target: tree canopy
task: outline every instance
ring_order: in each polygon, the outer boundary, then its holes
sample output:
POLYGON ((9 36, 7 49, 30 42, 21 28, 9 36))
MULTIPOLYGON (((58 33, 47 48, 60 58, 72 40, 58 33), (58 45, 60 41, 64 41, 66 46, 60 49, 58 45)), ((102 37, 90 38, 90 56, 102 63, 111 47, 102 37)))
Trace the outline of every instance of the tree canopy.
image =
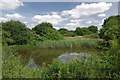
POLYGON ((93 33, 97 33, 98 31, 98 30, 97 26, 90 26, 88 27, 89 31, 91 31, 93 33))
POLYGON ((118 15, 116 16, 112 16, 106 19, 103 24, 102 27, 101 31, 100 29, 99 37, 103 39, 105 42, 103 43, 105 46, 106 47, 111 47, 111 46, 116 44, 120 44, 120 24, 119 26, 120 16, 118 15))
POLYGON ((27 44, 29 39, 28 30, 28 28, 26 28, 25 24, 22 23, 18 21, 13 21, 13 20, 3 23, 2 24, 3 35, 2 33, 3 41, 3 43, 7 43, 8 45, 19 44, 17 45, 21 44, 19 45, 27 44))
POLYGON ((102 24, 102 29, 100 31, 100 35, 99 33, 100 38, 101 38, 107 41, 115 39, 118 39, 120 31, 119 32, 120 24, 119 26, 120 16, 112 16, 110 17, 104 21, 103 26, 102 24))
POLYGON ((50 40, 58 40, 63 39, 63 37, 57 30, 53 28, 52 24, 47 22, 42 22, 42 23, 35 26, 32 30, 36 32, 36 34, 37 34, 45 39, 50 40))
POLYGON ((82 28, 78 27, 77 29, 76 27, 75 33, 80 36, 88 35, 93 34, 98 32, 98 28, 95 26, 91 26, 87 28, 86 27, 82 28))
POLYGON ((76 35, 74 31, 70 31, 64 28, 62 28, 58 30, 63 36, 70 37, 74 37, 76 35))

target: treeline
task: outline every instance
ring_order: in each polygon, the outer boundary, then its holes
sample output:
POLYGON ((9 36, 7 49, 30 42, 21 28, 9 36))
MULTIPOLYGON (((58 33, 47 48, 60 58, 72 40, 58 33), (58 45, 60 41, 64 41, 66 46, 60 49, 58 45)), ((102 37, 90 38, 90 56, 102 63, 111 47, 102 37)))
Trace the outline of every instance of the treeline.
POLYGON ((107 46, 111 44, 109 44, 110 40, 113 40, 118 39, 120 30, 118 25, 120 16, 112 16, 108 18, 104 21, 104 22, 102 26, 102 28, 99 32, 98 34, 98 28, 95 26, 90 26, 86 28, 79 28, 79 27, 74 31, 70 31, 66 29, 63 28, 59 30, 54 29, 52 24, 47 22, 44 22, 35 26, 35 27, 31 29, 27 28, 25 24, 19 21, 15 21, 13 20, 6 22, 1 22, 0 25, 2 25, 2 43, 6 45, 24 45, 32 43, 35 43, 40 41, 51 40, 61 40, 65 38, 63 37, 68 37, 81 36, 91 35, 93 36, 89 36, 93 38, 93 37, 97 38, 99 37, 104 40, 106 41, 104 43, 100 43, 105 45, 107 46))
POLYGON ((37 41, 52 40, 60 40, 65 38, 57 31, 57 30, 53 28, 52 24, 45 22, 42 23, 37 25, 33 28, 30 30, 30 29, 26 27, 27 26, 19 21, 16 21, 12 20, 4 23, 0 23, 2 24, 2 39, 3 39, 2 43, 8 45, 25 45, 29 43, 32 43, 37 41))
POLYGON ((78 36, 82 36, 86 35, 95 34, 96 33, 97 34, 98 33, 98 29, 97 26, 90 26, 87 28, 88 27, 81 28, 79 27, 75 29, 77 30, 73 31, 72 30, 70 31, 66 29, 62 28, 59 30, 58 31, 64 36, 71 37, 78 36))
POLYGON ((23 45, 34 43, 41 41, 50 40, 61 40, 65 38, 63 37, 68 37, 81 36, 88 35, 96 33, 98 33, 98 30, 96 26, 91 26, 87 28, 78 28, 74 31, 70 31, 66 29, 63 28, 57 31, 58 30, 54 29, 52 24, 47 22, 44 22, 35 26, 35 27, 31 29, 27 28, 25 24, 19 21, 16 21, 12 20, 4 23, 0 23, 2 24, 2 39, 3 39, 2 43, 6 45, 23 45))

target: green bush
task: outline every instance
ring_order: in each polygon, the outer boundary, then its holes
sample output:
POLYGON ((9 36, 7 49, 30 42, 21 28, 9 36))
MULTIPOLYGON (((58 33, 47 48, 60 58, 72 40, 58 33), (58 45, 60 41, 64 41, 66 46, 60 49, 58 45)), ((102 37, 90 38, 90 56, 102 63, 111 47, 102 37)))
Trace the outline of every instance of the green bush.
POLYGON ((25 24, 22 23, 18 21, 14 21, 13 20, 6 22, 0 24, 2 24, 3 36, 2 34, 3 40, 4 42, 2 43, 6 43, 8 45, 23 45, 27 44, 29 39, 28 30, 25 25, 25 24))
MULTIPOLYGON (((103 40, 107 41, 108 44, 110 40, 118 39, 119 37, 120 30, 119 32, 120 25, 119 24, 120 18, 119 14, 118 16, 112 16, 105 20, 102 26, 102 29, 101 29, 99 34, 100 38, 105 39, 103 40)), ((109 44, 108 46, 110 46, 109 44)))
POLYGON ((62 28, 58 30, 63 36, 68 37, 72 37, 76 36, 75 32, 74 31, 70 31, 66 29, 62 28))
POLYGON ((36 32, 36 34, 37 34, 47 40, 60 40, 65 38, 57 31, 57 30, 53 28, 52 24, 46 22, 42 22, 44 23, 39 24, 32 29, 32 30, 36 32))
POLYGON ((103 57, 103 54, 100 58, 100 56, 93 55, 95 56, 93 56, 89 59, 78 59, 70 60, 69 62, 65 63, 62 62, 58 60, 55 60, 52 65, 50 65, 46 68, 42 70, 41 74, 41 78, 49 79, 53 80, 58 79, 66 79, 70 78, 75 79, 80 79, 87 78, 85 79, 96 78, 102 79, 105 78, 118 78, 118 70, 116 73, 117 68, 116 70, 116 65, 112 64, 111 64, 109 60, 112 59, 108 56, 110 55, 104 55, 103 57))

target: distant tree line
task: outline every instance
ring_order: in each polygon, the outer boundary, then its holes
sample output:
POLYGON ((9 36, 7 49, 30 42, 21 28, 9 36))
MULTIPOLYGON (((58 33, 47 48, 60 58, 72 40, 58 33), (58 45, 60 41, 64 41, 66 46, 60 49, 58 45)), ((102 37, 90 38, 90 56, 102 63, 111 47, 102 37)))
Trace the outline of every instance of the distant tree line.
POLYGON ((72 37, 77 36, 81 36, 93 34, 98 33, 98 29, 97 26, 89 26, 88 28, 84 27, 85 28, 81 28, 79 27, 75 29, 77 30, 73 31, 70 31, 64 28, 59 29, 58 31, 64 36, 72 37))
MULTIPOLYGON (((8 45, 25 45, 32 42, 42 41, 49 40, 61 40, 65 38, 63 37, 69 37, 80 36, 84 36, 94 34, 99 35, 100 38, 106 41, 107 45, 107 46, 109 45, 109 41, 112 40, 117 39, 118 41, 120 34, 120 26, 118 25, 120 20, 119 21, 120 17, 120 16, 112 16, 108 18, 104 21, 104 22, 101 29, 100 30, 98 34, 98 30, 97 26, 91 26, 82 28, 78 27, 75 31, 71 31, 63 28, 58 30, 54 29, 52 24, 47 22, 42 22, 42 23, 37 25, 33 28, 31 29, 27 28, 25 24, 19 21, 15 21, 13 20, 6 22, 1 22, 0 25, 2 25, 2 43, 8 45)), ((92 35, 94 36, 96 35, 92 35)))

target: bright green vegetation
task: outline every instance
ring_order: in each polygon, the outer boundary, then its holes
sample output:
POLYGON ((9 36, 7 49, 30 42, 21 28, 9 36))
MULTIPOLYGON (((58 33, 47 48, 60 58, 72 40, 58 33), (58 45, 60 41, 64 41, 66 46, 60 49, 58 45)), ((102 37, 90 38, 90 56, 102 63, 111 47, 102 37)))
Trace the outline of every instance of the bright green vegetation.
POLYGON ((63 39, 63 37, 57 30, 53 28, 52 24, 46 22, 42 22, 44 23, 39 24, 32 29, 34 31, 35 31, 36 34, 40 35, 40 37, 45 38, 42 40, 58 40, 63 39))
POLYGON ((84 58, 82 59, 78 59, 70 60, 69 62, 65 63, 62 62, 57 59, 54 60, 52 64, 43 64, 43 66, 39 69, 34 68, 30 68, 21 64, 20 57, 16 56, 17 54, 14 50, 14 49, 9 48, 5 50, 3 49, 4 50, 3 55, 3 77, 6 78, 37 78, 55 80, 61 78, 64 80, 68 78, 78 79, 85 78, 88 80, 91 78, 101 78, 99 79, 107 78, 111 78, 117 80, 119 80, 120 78, 120 64, 119 60, 120 52, 120 27, 118 24, 118 23, 120 20, 120 16, 112 16, 105 20, 103 27, 100 31, 100 33, 97 33, 98 32, 96 28, 91 26, 90 28, 77 28, 75 32, 79 32, 80 31, 79 35, 83 35, 83 33, 85 34, 84 36, 74 37, 65 37, 65 39, 62 37, 67 35, 63 35, 63 36, 57 30, 53 29, 51 24, 47 23, 43 23, 39 25, 38 25, 34 28, 32 30, 26 29, 24 24, 22 24, 23 27, 19 28, 15 32, 16 26, 13 26, 17 24, 21 26, 21 23, 18 20, 16 23, 16 20, 14 25, 14 21, 9 22, 12 24, 10 26, 5 23, 2 23, 6 26, 3 26, 3 37, 5 42, 2 44, 12 45, 14 45, 13 44, 17 46, 20 45, 28 46, 30 45, 35 46, 35 45, 40 48, 66 48, 66 47, 70 48, 77 47, 93 48, 97 48, 102 49, 100 50, 107 49, 103 52, 98 53, 100 54, 94 54, 88 59, 84 58), (13 30, 15 33, 19 33, 19 30, 25 32, 18 35, 10 35, 13 34, 13 30), (98 35, 99 34, 100 38, 100 39, 95 37, 94 35, 98 35), (45 28, 42 26, 50 26, 46 28, 45 28), (7 26, 12 27, 14 28, 7 28, 7 26), (25 36, 25 38, 21 38, 21 36, 25 36), (88 32, 92 35, 87 35, 89 34, 86 32, 88 32), (27 33, 32 35, 28 35, 27 37, 27 33), (52 32, 53 30, 53 34, 52 32))
POLYGON ((20 45, 27 44, 28 43, 29 37, 28 30, 25 25, 25 24, 22 23, 18 21, 9 21, 5 23, 2 23, 2 27, 3 31, 1 32, 3 32, 2 36, 3 42, 1 43, 9 45, 16 45, 14 44, 19 45, 22 44, 20 45))
POLYGON ((59 40, 55 41, 47 40, 48 41, 37 42, 34 44, 31 43, 31 45, 35 45, 39 47, 40 48, 68 48, 79 47, 92 48, 98 48, 98 42, 101 40, 88 38, 80 37, 67 37, 63 40, 59 40))
POLYGON ((16 57, 15 55, 16 53, 9 48, 4 51, 6 52, 3 52, 3 60, 2 69, 3 73, 2 71, 2 77, 5 78, 38 78, 40 74, 40 70, 38 69, 33 68, 29 68, 26 66, 24 66, 21 64, 20 57, 16 57))
POLYGON ((104 21, 103 26, 103 27, 100 31, 100 35, 99 33, 100 38, 104 39, 106 41, 102 43, 107 47, 110 47, 110 43, 113 41, 119 40, 120 42, 120 27, 119 23, 120 19, 120 16, 112 16, 110 17, 104 21))
POLYGON ((3 45, 24 45, 38 42, 48 40, 61 40, 65 38, 58 32, 58 31, 53 28, 52 24, 45 22, 42 23, 37 25, 38 26, 36 26, 31 30, 27 28, 25 24, 18 21, 14 21, 12 20, 4 23, 0 23, 2 24, 3 36, 2 34, 3 42, 2 41, 3 45))

